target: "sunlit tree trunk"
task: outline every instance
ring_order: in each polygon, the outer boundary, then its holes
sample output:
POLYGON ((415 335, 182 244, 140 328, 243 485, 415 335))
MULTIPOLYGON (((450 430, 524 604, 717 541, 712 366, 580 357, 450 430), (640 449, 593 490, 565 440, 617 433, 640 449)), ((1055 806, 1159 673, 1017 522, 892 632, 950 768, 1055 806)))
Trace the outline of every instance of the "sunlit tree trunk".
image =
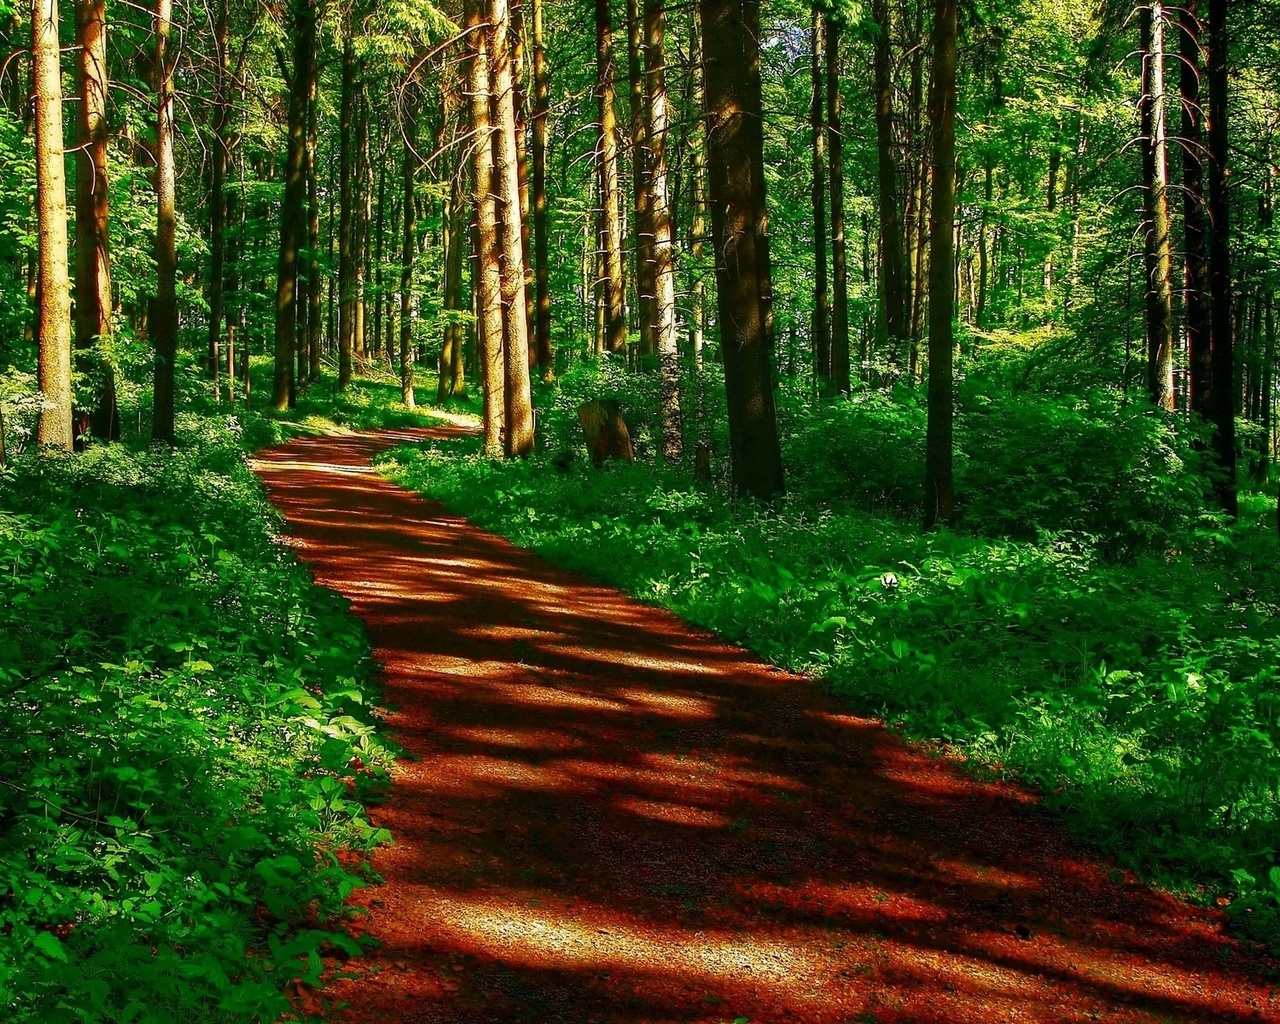
POLYGON ((292 0, 292 20, 294 47, 287 124, 288 135, 277 276, 274 349, 275 363, 271 404, 277 410, 289 409, 295 394, 293 354, 297 333, 297 288, 299 269, 299 248, 306 231, 306 184, 304 171, 307 101, 315 57, 316 25, 316 0, 292 0))
POLYGON ((319 380, 322 360, 321 348, 323 315, 322 304, 322 276, 320 262, 320 212, 316 163, 318 142, 318 84, 313 66, 308 105, 306 160, 306 177, 308 220, 307 236, 310 255, 307 263, 309 279, 308 297, 309 303, 307 350, 307 380, 313 383, 319 380))
POLYGON ((630 97, 630 134, 632 161, 633 221, 637 310, 641 352, 650 355, 657 353, 657 341, 654 327, 656 316, 654 308, 656 288, 651 200, 652 191, 647 180, 650 166, 649 144, 646 135, 646 84, 644 70, 642 0, 627 0, 628 58, 630 97))
POLYGON ((851 388, 850 347, 848 317, 848 279, 844 203, 844 187, 841 76, 842 70, 840 56, 841 22, 837 19, 829 19, 827 25, 826 48, 825 53, 828 150, 830 163, 833 307, 831 330, 831 366, 833 382, 840 394, 848 394, 851 388))
POLYGON ((520 203, 520 225, 523 269, 525 273, 525 301, 526 335, 531 368, 536 365, 534 287, 532 268, 530 162, 526 138, 529 126, 529 104, 525 85, 526 63, 524 0, 509 0, 510 11, 511 69, 513 92, 514 124, 520 203))
POLYGON ((772 290, 765 191, 760 53, 759 0, 700 0, 704 33, 704 65, 708 146, 708 179, 717 275, 718 320, 724 357, 732 481, 737 492, 767 499, 783 491, 784 482, 774 395, 772 290))
POLYGON ((702 365, 705 327, 706 284, 701 265, 707 232, 706 138, 705 121, 702 115, 705 99, 703 68, 703 36, 700 3, 691 4, 691 108, 694 113, 694 121, 690 134, 691 217, 690 242, 692 284, 691 288, 690 341, 695 367, 700 369, 702 365))
POLYGON ((511 24, 508 0, 488 0, 492 35, 491 77, 495 113, 495 187, 501 205, 502 296, 505 323, 504 346, 504 386, 505 408, 504 452, 509 456, 526 456, 532 451, 534 443, 526 291, 526 266, 524 260, 518 157, 515 134, 515 105, 511 52, 511 24))
POLYGON ((417 151, 417 124, 418 104, 410 101, 405 118, 405 140, 403 160, 402 267, 400 286, 400 326, 399 349, 402 404, 412 409, 416 404, 414 389, 414 351, 412 341, 413 334, 415 238, 416 233, 414 193, 416 179, 423 162, 417 151))
POLYGON ((464 9, 468 57, 468 90, 471 102, 472 152, 476 235, 473 247, 475 262, 473 278, 483 395, 483 447, 489 457, 501 457, 503 450, 504 391, 502 287, 500 245, 498 236, 490 104, 490 33, 486 28, 480 5, 484 0, 466 0, 464 9))
POLYGON ((354 305, 353 218, 354 196, 353 192, 355 143, 353 136, 355 99, 355 63, 353 29, 349 8, 344 16, 344 43, 341 72, 339 219, 338 243, 339 253, 339 388, 347 388, 351 382, 354 351, 354 305))
POLYGON ((664 0, 644 0, 645 61, 647 113, 645 130, 651 160, 645 181, 651 193, 648 202, 653 230, 653 244, 655 299, 653 309, 656 319, 653 327, 659 359, 660 383, 660 452, 668 463, 679 464, 683 454, 680 390, 680 365, 676 326, 675 276, 666 148, 670 120, 665 75, 665 31, 664 0))
POLYGON ((1210 100, 1208 113, 1210 262, 1212 353, 1211 357, 1212 383, 1210 402, 1215 429, 1213 446, 1221 475, 1217 490, 1222 508, 1232 517, 1237 515, 1234 371, 1235 361, 1232 330, 1231 211, 1228 190, 1230 147, 1228 128, 1228 102, 1229 98, 1227 0, 1208 0, 1206 69, 1210 100))
POLYGON ((32 0, 31 8, 36 174, 37 259, 39 279, 37 302, 38 381, 43 400, 37 427, 37 443, 42 447, 71 449, 73 441, 71 374, 71 316, 68 265, 67 206, 64 158, 61 75, 57 0, 32 0))
POLYGON ((172 25, 172 0, 156 0, 154 29, 155 40, 156 124, 156 161, 155 180, 158 218, 154 252, 157 280, 150 320, 155 353, 153 405, 153 439, 172 444, 174 439, 175 395, 175 365, 177 348, 176 253, 176 179, 174 159, 174 56, 170 52, 172 25))
POLYGON ((87 355, 99 339, 109 338, 112 299, 109 252, 107 80, 105 6, 103 0, 77 0, 75 11, 79 49, 76 58, 76 78, 80 99, 76 191, 76 269, 75 346, 82 354, 80 371, 101 375, 100 389, 90 400, 87 422, 79 423, 77 433, 91 432, 97 437, 110 440, 119 437, 114 368, 109 358, 93 359, 87 355))
MULTIPOLYGON (((444 215, 444 289, 443 304, 447 313, 458 313, 462 311, 462 279, 464 244, 466 228, 463 206, 462 174, 460 168, 452 177, 444 215)), ((450 397, 465 393, 465 371, 461 352, 464 334, 462 324, 454 317, 448 317, 445 324, 436 401, 442 404, 450 397)))
POLYGON ((826 206, 826 149, 827 139, 824 116, 826 100, 824 69, 826 22, 821 6, 814 5, 810 35, 811 77, 810 118, 812 170, 811 195, 813 231, 814 285, 814 305, 812 317, 812 347, 815 375, 820 378, 829 378, 831 373, 830 332, 826 206))
POLYGON ((614 59, 612 55, 612 26, 609 0, 596 0, 597 86, 599 118, 598 166, 600 199, 599 245, 604 265, 602 286, 605 315, 605 348, 612 354, 623 354, 626 348, 625 289, 622 258, 614 59))
POLYGON ((544 40, 544 0, 532 0, 532 9, 534 102, 532 124, 532 211, 534 238, 534 273, 535 295, 534 342, 537 364, 544 378, 548 380, 553 371, 553 356, 551 342, 551 310, 548 249, 549 241, 548 208, 546 187, 549 104, 550 87, 544 40))
POLYGON ((1202 67, 1200 41, 1199 0, 1184 0, 1179 16, 1179 76, 1181 99, 1182 183, 1185 258, 1184 279, 1184 298, 1189 370, 1189 404, 1192 411, 1205 416, 1210 415, 1207 400, 1211 393, 1211 341, 1209 263, 1206 249, 1208 226, 1205 207, 1203 154, 1204 150, 1203 115, 1200 83, 1202 67))
POLYGON ((931 252, 930 261, 928 416, 926 451, 925 528, 951 523, 954 513, 953 482, 953 311, 954 291, 955 147, 957 0, 936 0, 930 109, 930 120, 934 133, 932 152, 931 252))
POLYGON ((1172 411, 1175 403, 1173 384, 1172 261, 1168 190, 1168 156, 1164 78, 1164 38, 1165 16, 1163 0, 1153 0, 1139 12, 1143 64, 1141 109, 1144 179, 1146 191, 1147 345, 1147 378, 1149 396, 1153 404, 1172 411))

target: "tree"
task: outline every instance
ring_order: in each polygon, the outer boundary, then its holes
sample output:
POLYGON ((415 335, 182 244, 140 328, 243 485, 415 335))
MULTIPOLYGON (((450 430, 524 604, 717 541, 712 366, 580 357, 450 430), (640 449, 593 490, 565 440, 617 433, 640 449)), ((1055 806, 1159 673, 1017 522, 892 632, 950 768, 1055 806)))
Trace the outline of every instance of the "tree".
POLYGON ((824 82, 824 58, 826 46, 826 20, 820 6, 814 5, 810 35, 811 47, 811 72, 810 127, 812 138, 812 183, 811 196, 813 219, 814 283, 814 306, 812 320, 812 341, 815 375, 820 378, 830 378, 831 369, 828 270, 826 223, 826 150, 827 138, 824 115, 826 100, 826 90, 824 82))
POLYGON ((784 483, 774 395, 772 290, 764 166, 760 55, 759 0, 700 0, 704 30, 703 49, 708 149, 709 204, 712 215, 712 239, 716 260, 718 316, 725 370, 732 481, 735 491, 767 500, 783 491, 784 483))
POLYGON ((657 353, 657 339, 655 331, 656 273, 651 185, 647 180, 650 168, 649 143, 646 132, 647 84, 644 68, 644 30, 642 22, 642 0, 627 0, 628 61, 630 93, 630 133, 633 198, 633 217, 635 280, 641 352, 650 355, 657 353))
POLYGON ((1211 393, 1211 340, 1209 264, 1206 249, 1208 229, 1203 182, 1204 147, 1200 81, 1202 68, 1200 40, 1199 0, 1183 0, 1184 5, 1179 13, 1179 77, 1181 100, 1182 186, 1185 260, 1184 295, 1189 371, 1189 403, 1193 412, 1205 416, 1209 415, 1207 400, 1211 393))
POLYGON ((76 262, 75 347, 81 354, 81 373, 99 372, 102 378, 99 393, 93 397, 88 419, 79 425, 80 434, 88 428, 100 439, 115 440, 119 435, 114 369, 109 358, 90 359, 87 354, 95 345, 110 336, 112 297, 108 233, 109 223, 106 18, 104 0, 77 0, 75 8, 78 49, 76 57, 76 82, 80 100, 76 186, 76 262))
POLYGON ((954 266, 956 66, 958 19, 956 0, 935 0, 933 42, 933 64, 929 117, 934 129, 932 156, 931 249, 929 267, 929 330, 928 415, 926 445, 925 527, 950 524, 954 516, 953 473, 953 338, 954 266))
POLYGON ((414 306, 414 265, 416 254, 415 181, 423 163, 417 147, 418 104, 415 96, 408 95, 417 88, 412 82, 406 85, 406 104, 404 124, 402 228, 402 265, 400 287, 400 330, 399 347, 401 399, 403 405, 412 409, 416 404, 414 389, 414 351, 412 343, 414 306))
POLYGON ((338 384, 340 388, 349 387, 352 376, 355 341, 354 302, 355 278, 353 243, 353 227, 355 158, 354 120, 356 101, 356 64, 351 6, 349 2, 343 9, 343 49, 341 63, 341 80, 339 142, 339 161, 340 165, 338 246, 339 254, 339 375, 338 384))
POLYGON ((1145 227, 1147 280, 1147 381, 1151 402, 1170 411, 1176 403, 1173 382, 1172 251, 1168 191, 1166 108, 1164 81, 1164 5, 1162 0, 1154 0, 1142 8, 1139 18, 1143 67, 1140 111, 1142 124, 1144 183, 1147 198, 1145 227))
POLYGON ((68 272, 67 205, 64 160, 61 75, 57 0, 32 0, 31 12, 36 168, 36 213, 38 228, 37 259, 39 278, 37 309, 38 380, 43 402, 38 420, 37 441, 41 447, 69 449, 73 446, 71 372, 70 287, 68 272))
POLYGON ((532 124, 532 210, 534 241, 534 273, 535 295, 534 344, 537 364, 545 380, 549 380, 552 373, 551 322, 551 303, 549 283, 549 255, 548 206, 546 184, 550 85, 544 39, 544 0, 532 0, 533 67, 534 97, 532 124))
POLYGON ((605 313, 605 347, 611 354, 623 354, 626 346, 625 295, 621 242, 621 227, 618 170, 618 146, 615 101, 615 70, 612 55, 612 32, 610 0, 597 0, 596 13, 598 124, 598 165, 600 204, 599 248, 604 263, 603 302, 605 313))
POLYGON ((155 180, 157 211, 157 226, 154 251, 157 281, 150 317, 155 354, 152 439, 173 445, 175 438, 175 382, 178 316, 176 290, 177 261, 176 246, 176 171, 174 163, 174 56, 170 51, 172 28, 172 0, 156 0, 154 26, 154 69, 156 100, 155 180))
POLYGON ((897 164, 894 154, 894 135, 893 87, 890 66, 890 18, 887 0, 873 0, 873 18, 876 24, 874 59, 874 83, 876 106, 877 168, 880 272, 880 303, 877 324, 877 340, 882 350, 896 340, 906 338, 909 332, 909 319, 904 244, 898 203, 897 164))
POLYGON ((659 358, 661 454, 669 463, 679 465, 683 452, 680 393, 680 365, 676 326, 675 272, 672 242, 671 206, 668 191, 666 144, 670 121, 665 73, 665 29, 664 0, 644 0, 645 76, 645 95, 647 106, 645 136, 648 142, 649 162, 644 182, 650 194, 647 201, 653 232, 652 242, 654 290, 653 312, 656 318, 652 326, 659 358))
POLYGON ((833 303, 831 330, 831 366, 833 382, 840 393, 848 394, 851 388, 850 346, 848 318, 848 281, 844 200, 844 140, 842 130, 841 58, 840 54, 842 25, 838 18, 828 19, 825 45, 827 118, 826 126, 830 167, 833 303))

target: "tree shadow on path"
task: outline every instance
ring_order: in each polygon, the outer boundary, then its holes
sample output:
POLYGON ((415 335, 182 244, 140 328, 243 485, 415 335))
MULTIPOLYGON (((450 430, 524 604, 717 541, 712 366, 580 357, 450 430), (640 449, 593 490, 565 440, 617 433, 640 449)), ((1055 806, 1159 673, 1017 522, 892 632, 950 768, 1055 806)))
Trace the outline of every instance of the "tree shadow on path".
POLYGON ((343 1021, 412 1023, 714 1024, 745 1018, 753 1024, 1204 1021, 1226 1024, 1280 1018, 1268 967, 1222 934, 1220 917, 1122 879, 1078 852, 1032 798, 1014 787, 974 782, 948 763, 910 750, 874 722, 849 715, 808 681, 783 673, 673 617, 548 563, 377 476, 367 465, 373 454, 407 440, 458 436, 455 427, 299 440, 261 455, 257 468, 318 581, 344 594, 369 627, 396 736, 413 755, 396 768, 390 798, 373 815, 396 839, 374 859, 385 882, 356 896, 369 910, 358 926, 382 941, 360 980, 334 983, 332 994, 352 1004, 343 1021))

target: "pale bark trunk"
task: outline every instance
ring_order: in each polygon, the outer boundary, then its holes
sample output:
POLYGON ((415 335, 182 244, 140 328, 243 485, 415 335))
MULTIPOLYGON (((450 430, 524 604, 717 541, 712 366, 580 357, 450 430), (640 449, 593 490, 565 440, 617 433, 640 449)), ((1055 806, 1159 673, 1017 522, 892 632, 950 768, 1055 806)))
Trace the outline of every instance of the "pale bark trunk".
POLYGON ((844 202, 842 111, 840 45, 841 26, 839 20, 829 20, 825 50, 828 151, 830 165, 833 309, 831 328, 831 365, 833 382, 840 394, 849 394, 851 387, 850 348, 848 318, 848 280, 844 202))
POLYGON ((705 88, 703 70, 703 35, 700 3, 691 4, 691 106, 694 116, 690 140, 690 167, 692 200, 690 242, 692 286, 691 294, 690 343, 696 370, 702 367, 705 328, 706 283, 701 265, 707 232, 706 142, 705 121, 702 113, 705 101, 705 88))
POLYGON ((601 203, 600 212, 599 246, 604 266, 602 299, 605 311, 605 330, 604 345, 609 353, 620 355, 626 352, 625 292, 622 261, 615 78, 615 68, 612 52, 612 26, 609 0, 596 0, 597 60, 597 88, 599 104, 599 187, 601 203))
POLYGON ((544 20, 543 0, 532 0, 533 32, 533 64, 534 98, 532 132, 532 209, 534 240, 534 272, 535 294, 534 343, 537 363, 544 379, 550 379, 553 372, 553 355, 551 341, 551 306, 549 286, 549 261, 548 257, 549 231, 546 185, 549 102, 549 79, 544 41, 544 20))
POLYGON ((353 29, 349 12, 344 18, 344 44, 341 75, 339 222, 338 238, 339 260, 339 388, 347 388, 352 378, 354 350, 354 274, 352 253, 354 157, 353 121, 355 102, 355 63, 353 29))
POLYGON ((633 202, 635 276, 640 352, 651 355, 657 353, 657 342, 653 326, 656 320, 654 308, 656 283, 653 244, 652 210, 650 204, 651 190, 647 181, 650 166, 645 126, 646 96, 643 51, 642 0, 627 0, 628 53, 633 202))
POLYGON ((1146 187, 1147 335, 1147 374, 1149 396, 1153 404, 1172 411, 1175 403, 1173 384, 1172 261, 1168 190, 1168 157, 1164 79, 1164 35, 1165 21, 1163 0, 1153 0, 1140 13, 1143 59, 1141 114, 1144 143, 1144 183, 1146 187))
POLYGON ((406 118, 403 163, 403 204, 402 267, 400 286, 400 326, 399 349, 402 404, 409 408, 415 407, 414 382, 414 351, 412 342, 414 301, 413 297, 416 223, 415 216, 414 187, 422 163, 416 147, 416 105, 411 104, 406 118))
POLYGON ((153 398, 153 439, 173 444, 175 409, 175 366, 177 346, 176 259, 176 181, 174 159, 174 59, 170 52, 172 24, 172 0, 157 0, 155 11, 155 74, 157 99, 155 180, 158 214, 155 253, 157 284, 151 312, 151 329, 155 352, 155 376, 153 398))
POLYGON ((826 45, 826 20, 820 6, 814 6, 810 34, 811 80, 810 117, 812 177, 811 194, 813 228, 814 300, 811 341, 815 376, 823 380, 831 377, 830 320, 827 243, 826 182, 826 133, 824 119, 826 92, 824 80, 824 57, 826 45))

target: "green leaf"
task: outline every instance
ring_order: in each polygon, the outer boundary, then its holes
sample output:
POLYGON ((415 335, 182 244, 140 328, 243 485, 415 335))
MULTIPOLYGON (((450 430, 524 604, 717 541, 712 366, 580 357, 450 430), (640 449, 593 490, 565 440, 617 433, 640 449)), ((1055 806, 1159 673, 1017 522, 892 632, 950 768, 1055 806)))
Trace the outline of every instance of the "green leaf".
POLYGON ((67 961, 67 955, 60 939, 51 932, 41 931, 36 934, 33 944, 40 951, 50 958, 61 961, 67 961))

